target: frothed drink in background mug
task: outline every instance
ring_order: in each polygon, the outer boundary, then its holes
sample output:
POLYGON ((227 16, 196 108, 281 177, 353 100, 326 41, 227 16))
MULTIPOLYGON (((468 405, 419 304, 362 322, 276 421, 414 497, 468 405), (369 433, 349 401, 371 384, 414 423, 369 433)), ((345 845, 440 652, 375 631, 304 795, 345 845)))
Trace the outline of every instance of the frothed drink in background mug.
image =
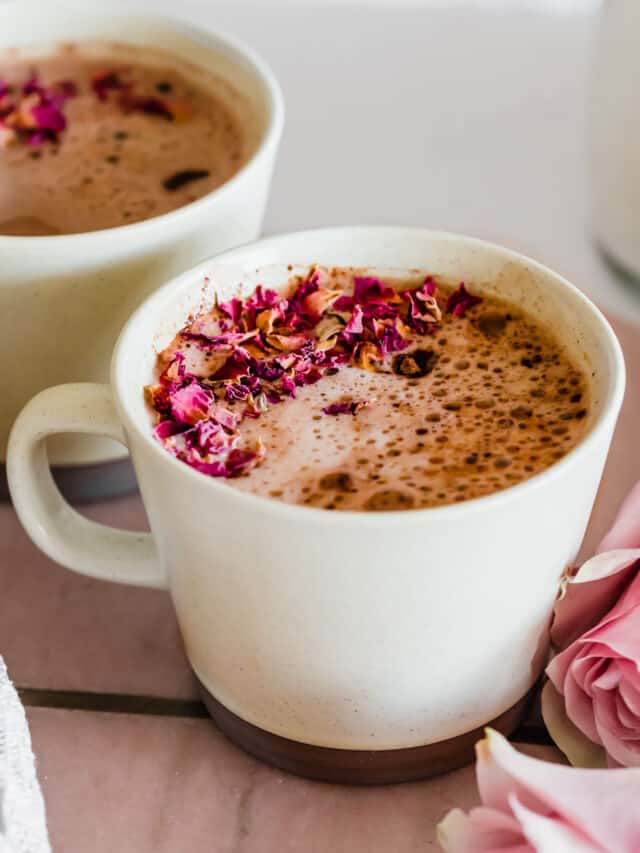
MULTIPOLYGON (((248 48, 225 37, 153 15, 134 13, 116 5, 113 11, 95 10, 73 2, 50 5, 12 2, 0 4, 0 51, 13 51, 16 61, 41 57, 56 50, 61 43, 108 42, 132 46, 133 57, 137 46, 165 53, 215 76, 226 87, 243 131, 246 156, 244 164, 226 183, 194 202, 154 218, 104 230, 52 236, 0 236, 0 358, 4 367, 0 375, 0 463, 4 462, 9 431, 20 408, 37 391, 59 382, 102 380, 107 378, 109 357, 120 328, 137 305, 162 282, 206 256, 255 238, 260 231, 283 122, 283 103, 279 88, 267 65, 248 48)), ((132 485, 123 448, 108 439, 61 436, 49 445, 50 458, 71 495, 81 499, 115 492, 132 485)))

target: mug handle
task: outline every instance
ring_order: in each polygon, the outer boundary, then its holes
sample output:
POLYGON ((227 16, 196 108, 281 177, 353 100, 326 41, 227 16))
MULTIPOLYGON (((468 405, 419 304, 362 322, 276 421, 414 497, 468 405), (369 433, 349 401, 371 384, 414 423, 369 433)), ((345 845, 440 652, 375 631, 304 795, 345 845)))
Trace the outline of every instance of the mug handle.
POLYGON ((21 522, 36 545, 53 560, 78 573, 99 579, 152 588, 167 588, 167 581, 151 534, 117 529, 88 520, 73 509, 62 496, 53 479, 46 450, 46 438, 61 433, 77 433, 109 437, 127 446, 126 439, 108 386, 94 383, 74 383, 49 388, 36 395, 20 413, 13 427, 9 441, 6 469, 13 504, 21 522))

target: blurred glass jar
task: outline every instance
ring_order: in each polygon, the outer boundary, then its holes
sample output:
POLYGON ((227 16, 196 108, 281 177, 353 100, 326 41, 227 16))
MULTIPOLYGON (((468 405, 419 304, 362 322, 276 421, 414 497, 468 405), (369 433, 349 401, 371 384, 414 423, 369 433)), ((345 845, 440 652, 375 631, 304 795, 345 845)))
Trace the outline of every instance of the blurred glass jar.
POLYGON ((596 241, 607 259, 622 271, 640 280, 640 0, 605 0, 602 6, 597 35, 592 100, 592 148, 591 155, 593 198, 593 224, 596 241))

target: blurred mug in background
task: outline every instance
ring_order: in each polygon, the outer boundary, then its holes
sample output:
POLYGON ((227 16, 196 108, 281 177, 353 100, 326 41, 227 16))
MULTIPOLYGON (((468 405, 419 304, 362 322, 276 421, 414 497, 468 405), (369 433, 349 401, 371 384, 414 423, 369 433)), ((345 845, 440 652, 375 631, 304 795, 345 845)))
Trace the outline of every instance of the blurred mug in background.
POLYGON ((591 156, 593 199, 593 227, 598 246, 615 268, 640 281, 640 95, 637 84, 640 78, 640 0, 604 0, 596 40, 595 67, 592 96, 592 147, 591 156))

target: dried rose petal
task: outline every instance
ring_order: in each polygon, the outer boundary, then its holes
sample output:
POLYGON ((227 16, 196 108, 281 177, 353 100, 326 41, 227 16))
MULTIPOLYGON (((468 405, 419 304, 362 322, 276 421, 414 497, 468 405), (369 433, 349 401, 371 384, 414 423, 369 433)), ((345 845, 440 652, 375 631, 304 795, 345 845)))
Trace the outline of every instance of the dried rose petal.
POLYGON ((347 414, 356 415, 358 411, 370 405, 368 400, 358 401, 344 402, 331 404, 323 408, 322 411, 324 414, 336 416, 342 414, 347 414))
POLYGON ((77 96, 78 92, 77 84, 71 80, 61 80, 54 84, 53 88, 56 93, 58 93, 64 100, 77 96))
POLYGON ((398 352, 408 347, 410 343, 401 333, 396 324, 392 326, 387 325, 383 327, 383 332, 379 338, 381 351, 383 356, 393 352, 398 352))
POLYGON ((128 91, 124 91, 119 100, 120 105, 125 113, 136 112, 140 112, 148 115, 157 116, 173 122, 174 116, 165 100, 152 96, 137 96, 128 91))
MULTIPOLYGON (((157 386, 146 388, 147 399, 161 419, 155 435, 175 457, 210 476, 233 477, 247 473, 264 458, 264 447, 254 450, 241 447, 242 420, 259 418, 268 408, 296 395, 299 388, 312 384, 348 365, 371 371, 392 370, 400 352, 411 348, 411 375, 420 367, 416 360, 421 351, 415 348, 416 336, 429 334, 442 317, 434 280, 428 277, 419 287, 399 292, 374 277, 354 276, 353 296, 331 289, 331 277, 321 269, 314 269, 304 280, 299 279, 286 298, 277 291, 258 285, 248 297, 231 299, 196 317, 158 357, 164 368, 157 386), (234 412, 222 406, 223 401, 232 405, 234 412)), ((322 411, 327 415, 356 414, 369 401, 341 401, 325 407, 322 411)), ((477 300, 461 288, 451 310, 463 311, 477 300)))
POLYGON ((235 326, 239 324, 242 313, 243 303, 241 299, 233 298, 227 302, 219 305, 218 308, 222 313, 229 317, 235 326))
POLYGON ((209 416, 215 398, 211 392, 201 387, 194 379, 186 385, 170 393, 171 411, 174 419, 181 423, 193 424, 209 416))
POLYGON ((51 104, 42 103, 33 107, 31 111, 37 129, 47 131, 51 131, 56 134, 60 133, 66 129, 67 123, 65 117, 59 108, 51 104))
POLYGON ((448 313, 452 313, 455 317, 462 317, 470 309, 482 302, 482 298, 473 295, 468 292, 465 287, 464 282, 461 282, 457 290, 450 295, 447 301, 446 309, 448 313))
POLYGON ((4 129, 1 143, 6 144, 16 141, 20 141, 30 146, 38 146, 48 141, 54 142, 58 140, 59 134, 66 129, 67 123, 63 110, 65 102, 76 94, 77 90, 72 81, 61 81, 48 87, 43 85, 35 73, 22 87, 19 95, 12 101, 8 96, 9 90, 6 84, 0 82, 0 116, 4 129))
POLYGON ((232 402, 246 399, 251 393, 249 387, 239 382, 231 382, 225 385, 225 397, 227 401, 232 402))
POLYGON ((271 334, 266 337, 267 344, 275 349, 284 352, 294 352, 304 346, 310 340, 305 334, 287 335, 271 334))
POLYGON ((380 279, 373 277, 360 277, 356 276, 354 279, 354 293, 353 298, 356 303, 367 303, 373 301, 385 301, 396 298, 397 295, 395 290, 381 283, 380 279))
POLYGON ((362 333, 363 329, 363 311, 360 305, 356 304, 353 309, 351 316, 343 331, 343 336, 350 335, 358 335, 362 333))
POLYGON ((256 467, 265 456, 265 448, 260 442, 257 447, 252 450, 236 449, 232 450, 227 459, 226 466, 226 477, 239 477, 249 472, 252 468, 256 467))
POLYGON ((118 72, 112 70, 108 70, 103 72, 98 73, 91 78, 91 87, 99 100, 104 101, 106 100, 110 91, 120 91, 129 87, 123 80, 118 72))
POLYGON ((43 90, 37 73, 34 73, 23 85, 22 89, 22 93, 27 96, 36 93, 41 93, 43 90))
POLYGON ((303 308, 305 314, 319 319, 324 314, 328 308, 332 306, 341 295, 341 291, 326 289, 318 289, 306 296, 302 301, 303 308))

